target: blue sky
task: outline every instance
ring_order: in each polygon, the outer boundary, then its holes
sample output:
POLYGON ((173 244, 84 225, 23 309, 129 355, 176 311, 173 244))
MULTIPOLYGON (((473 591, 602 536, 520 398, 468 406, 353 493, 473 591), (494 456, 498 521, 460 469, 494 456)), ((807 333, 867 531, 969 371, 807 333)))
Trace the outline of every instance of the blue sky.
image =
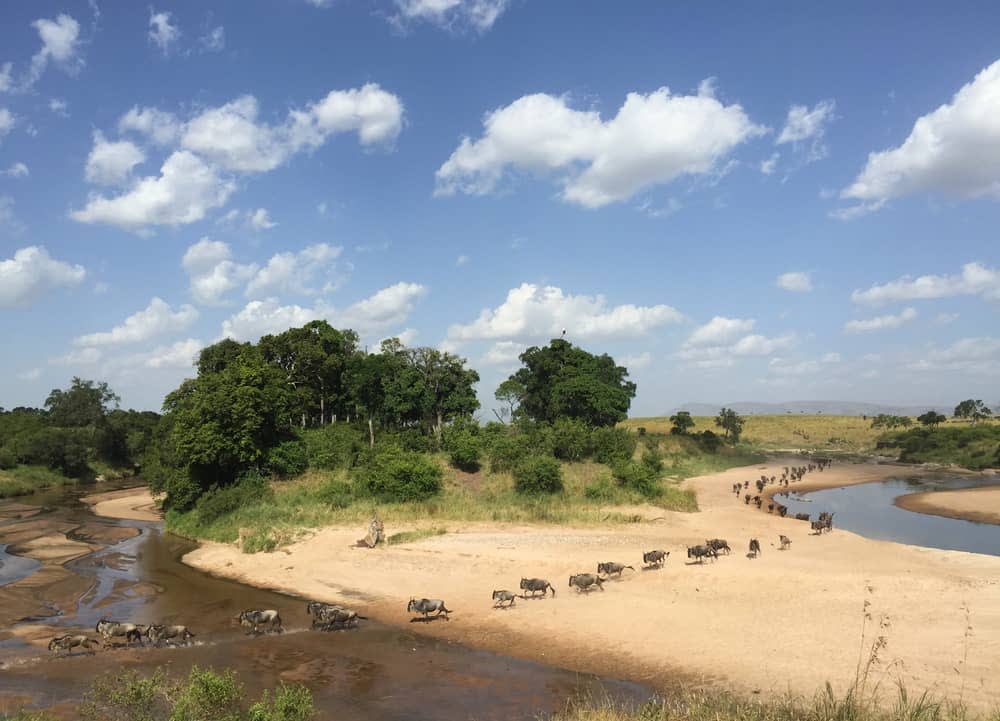
POLYGON ((370 346, 391 335, 460 353, 481 373, 484 404, 523 348, 559 334, 627 364, 639 388, 632 414, 656 414, 689 401, 832 399, 949 404, 967 396, 1000 402, 1000 45, 996 37, 1000 9, 989 3, 837 3, 624 3, 536 0, 286 0, 153 3, 38 1, 0 7, 0 259, 0 406, 37 405, 74 375, 108 380, 127 406, 152 409, 186 375, 199 348, 226 336, 248 341, 319 316, 358 330, 370 346))

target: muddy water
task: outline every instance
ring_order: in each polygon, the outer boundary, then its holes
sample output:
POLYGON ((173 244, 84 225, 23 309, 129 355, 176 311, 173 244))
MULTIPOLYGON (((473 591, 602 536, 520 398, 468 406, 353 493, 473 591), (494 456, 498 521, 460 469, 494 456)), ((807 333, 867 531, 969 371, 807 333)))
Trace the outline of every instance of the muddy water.
POLYGON ((17 710, 21 705, 49 707, 69 716, 95 676, 124 667, 147 672, 162 667, 174 674, 183 674, 193 665, 234 668, 249 689, 274 688, 279 682, 304 684, 311 689, 324 718, 380 720, 401 719, 525 719, 560 708, 573 696, 586 694, 639 702, 649 697, 653 690, 634 684, 579 674, 476 650, 367 621, 354 631, 310 632, 303 600, 213 577, 183 565, 179 559, 194 545, 164 532, 158 524, 95 517, 78 499, 78 491, 18 500, 17 509, 30 505, 41 513, 5 513, 5 501, 0 506, 0 544, 17 537, 8 552, 0 550, 0 628, 9 632, 0 637, 0 714, 17 710), (93 633, 93 625, 102 616, 141 623, 163 622, 187 624, 197 634, 196 645, 185 648, 111 650, 53 659, 44 644, 53 635, 70 632, 93 633), (89 543, 139 533, 66 562, 57 568, 15 555, 29 531, 39 536, 61 528, 68 538, 89 543), (276 608, 285 620, 287 633, 250 638, 232 620, 239 610, 251 607, 276 608), (22 584, 42 584, 48 571, 55 580, 50 593, 44 586, 26 603, 22 584))

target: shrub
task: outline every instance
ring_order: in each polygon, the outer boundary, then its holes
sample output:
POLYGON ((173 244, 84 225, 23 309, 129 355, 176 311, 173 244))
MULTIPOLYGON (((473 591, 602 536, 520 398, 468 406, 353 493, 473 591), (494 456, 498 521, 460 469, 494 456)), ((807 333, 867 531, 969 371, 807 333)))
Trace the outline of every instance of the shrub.
POLYGON ((510 472, 527 456, 533 451, 529 436, 513 431, 502 435, 498 435, 493 441, 489 449, 490 469, 493 473, 510 472))
POLYGON ((463 436, 452 441, 450 453, 450 461, 452 465, 462 470, 470 472, 478 471, 480 466, 479 460, 481 455, 481 443, 479 438, 471 434, 463 434, 463 436))
POLYGON ((320 486, 317 492, 317 498, 322 502, 327 503, 335 509, 347 508, 356 499, 356 491, 354 485, 348 482, 334 479, 327 482, 320 486))
POLYGON ((420 454, 390 448, 378 453, 363 473, 363 484, 372 495, 389 502, 405 502, 425 500, 438 494, 442 489, 442 470, 432 459, 420 454))
POLYGON ((283 684, 275 691, 273 701, 266 690, 260 700, 249 708, 247 717, 248 721, 308 721, 316 717, 316 712, 310 691, 302 686, 287 686, 283 684))
POLYGON ((397 444, 404 450, 419 453, 430 453, 437 450, 435 437, 426 434, 418 428, 406 428, 392 435, 397 444))
POLYGON ((552 449, 553 455, 557 458, 568 461, 581 461, 592 453, 591 431, 583 421, 577 419, 559 418, 554 423, 551 430, 552 449))
POLYGON ((593 452, 594 460, 609 465, 618 461, 631 459, 635 451, 637 443, 636 437, 625 428, 609 427, 595 428, 592 434, 593 452))
POLYGON ((646 463, 638 463, 634 461, 620 461, 613 466, 612 472, 615 478, 623 487, 639 493, 648 498, 655 498, 660 492, 657 482, 659 474, 651 469, 646 463))
POLYGON ((312 468, 325 469, 351 468, 358 464, 359 455, 368 447, 365 437, 356 427, 345 423, 333 423, 318 429, 309 430, 303 433, 303 439, 306 445, 308 466, 312 468))
POLYGON ((664 465, 662 456, 657 450, 649 449, 643 453, 641 461, 642 465, 658 478, 664 472, 664 465))
POLYGON ((536 494, 561 492, 563 488, 563 481, 561 468, 559 463, 555 458, 548 456, 530 456, 517 465, 514 471, 515 489, 518 493, 532 495, 536 494))
POLYGON ((281 443, 270 450, 268 454, 267 465, 270 472, 278 477, 288 477, 300 475, 308 468, 308 454, 305 442, 294 440, 281 443))
POLYGON ((201 523, 207 524, 242 507, 265 501, 272 496, 271 490, 263 476, 258 471, 249 471, 241 477, 237 483, 229 486, 214 489, 199 498, 195 506, 198 513, 198 518, 201 523))
POLYGON ((617 488, 609 482, 605 477, 593 483, 588 485, 584 489, 584 494, 586 498, 604 503, 612 503, 617 501, 619 497, 619 492, 617 488))
POLYGON ((709 430, 705 430, 698 434, 696 436, 699 446, 705 451, 711 453, 717 452, 723 443, 723 439, 713 432, 709 430))

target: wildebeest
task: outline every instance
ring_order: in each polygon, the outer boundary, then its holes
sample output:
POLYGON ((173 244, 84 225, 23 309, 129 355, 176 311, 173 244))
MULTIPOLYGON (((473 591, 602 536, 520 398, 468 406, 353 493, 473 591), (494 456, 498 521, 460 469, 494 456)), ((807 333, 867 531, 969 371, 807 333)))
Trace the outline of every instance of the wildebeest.
POLYGON ((105 646, 111 645, 115 637, 123 636, 127 645, 134 640, 142 644, 142 635, 146 632, 146 627, 137 624, 113 622, 103 616, 97 623, 94 630, 101 635, 105 646))
POLYGON ((146 636, 154 645, 158 645, 162 642, 170 643, 174 639, 180 639, 180 642, 187 646, 190 639, 195 635, 184 625, 174 625, 152 624, 146 629, 146 636))
POLYGON ((506 601, 508 607, 513 606, 517 595, 508 590, 494 590, 492 594, 492 600, 493 598, 495 608, 501 607, 506 601))
POLYGON ((554 587, 545 579, 535 578, 521 578, 520 583, 520 588, 525 591, 530 591, 533 597, 539 590, 544 596, 547 590, 551 590, 553 597, 556 595, 554 587))
POLYGON ((620 578, 623 571, 626 568, 634 571, 635 570, 632 566, 614 562, 604 562, 598 564, 597 570, 598 574, 603 573, 608 576, 615 574, 620 578))
POLYGON ((650 567, 655 566, 663 566, 670 553, 660 550, 654 550, 652 551, 644 552, 643 557, 643 563, 650 567))
POLYGON ((241 612, 237 617, 243 627, 252 627, 249 633, 256 634, 260 633, 260 627, 266 627, 266 631, 275 631, 280 633, 283 630, 281 618, 277 610, 269 609, 264 610, 260 609, 249 609, 241 612))
POLYGON ((696 558, 698 563, 703 563, 704 558, 708 557, 714 560, 717 558, 717 552, 712 547, 701 545, 690 547, 687 548, 687 552, 688 558, 696 558))
POLYGON ((778 512, 781 517, 785 517, 787 513, 788 509, 787 506, 781 505, 782 504, 777 504, 777 508, 778 512))
POLYGON ((779 537, 780 546, 780 550, 787 550, 791 543, 791 540, 786 536, 782 534, 779 537))
POLYGON ((407 607, 408 612, 422 613, 425 620, 428 618, 428 614, 432 612, 437 612, 435 617, 439 617, 443 613, 445 616, 446 620, 450 620, 450 610, 446 608, 444 600, 423 598, 418 600, 411 597, 407 607))
POLYGON ((90 645, 99 643, 96 639, 92 639, 83 635, 64 635, 53 638, 48 645, 48 650, 57 652, 62 651, 66 651, 71 654, 73 648, 81 647, 86 651, 90 651, 90 645))
POLYGON ((775 503, 769 503, 768 506, 768 513, 773 513, 775 507, 775 503))
POLYGON ((715 538, 715 539, 706 540, 706 546, 717 552, 723 551, 728 555, 731 550, 726 540, 724 539, 715 538))
POLYGON ((750 540, 749 547, 748 558, 756 558, 761 552, 760 542, 755 538, 750 540))
POLYGON ((597 575, 588 573, 584 573, 569 576, 569 587, 576 587, 578 592, 589 591, 596 587, 603 591, 603 585, 604 579, 597 575))
POLYGON ((329 604, 311 600, 307 605, 307 613, 312 616, 312 627, 327 630, 357 626, 358 620, 366 618, 352 610, 336 604, 329 604))
POLYGON ((744 501, 746 505, 750 505, 748 504, 750 503, 752 496, 748 493, 744 495, 744 501))
POLYGON ((799 513, 795 514, 795 520, 809 521, 810 517, 809 514, 805 513, 799 513))

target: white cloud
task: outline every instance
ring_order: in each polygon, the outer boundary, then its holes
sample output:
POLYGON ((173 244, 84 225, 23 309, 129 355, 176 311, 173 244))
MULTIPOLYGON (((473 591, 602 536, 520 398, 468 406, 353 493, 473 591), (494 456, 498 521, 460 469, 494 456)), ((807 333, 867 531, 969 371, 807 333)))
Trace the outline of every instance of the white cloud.
POLYGON ((637 355, 633 355, 625 356, 618 360, 619 365, 624 367, 631 371, 644 368, 650 365, 652 361, 652 356, 650 352, 643 352, 637 355))
POLYGON ((90 347, 80 349, 71 351, 67 354, 50 359, 50 364, 71 366, 86 365, 92 365, 97 363, 102 359, 103 354, 99 349, 90 347))
POLYGON ((263 208, 259 208, 248 214, 248 220, 251 226, 255 230, 264 230, 271 229, 277 226, 277 223, 273 222, 270 218, 267 210, 263 208))
POLYGON ((558 337, 565 328, 570 339, 619 338, 639 337, 663 325, 679 322, 683 317, 677 310, 667 305, 639 306, 628 304, 609 307, 604 296, 569 295, 557 287, 523 283, 508 292, 505 302, 493 309, 483 309, 477 319, 466 325, 456 324, 449 327, 447 337, 452 342, 487 339, 513 339, 528 340, 558 337))
POLYGON ((644 189, 671 181, 683 175, 706 176, 716 172, 720 163, 740 144, 767 131, 763 127, 753 124, 738 104, 725 106, 711 94, 711 87, 703 85, 697 96, 672 95, 665 86, 647 95, 630 92, 615 117, 604 122, 597 111, 576 110, 568 106, 567 98, 542 94, 528 95, 485 115, 483 137, 474 141, 467 136, 437 172, 436 195, 448 195, 458 192, 482 195, 493 191, 509 169, 560 177, 563 200, 592 208, 627 199, 644 189))
POLYGON ((12 89, 13 85, 12 70, 13 66, 11 62, 7 62, 0 65, 0 92, 8 92, 12 89))
POLYGON ((172 45, 176 43, 180 36, 180 30, 178 26, 171 23, 172 14, 169 12, 154 12, 151 8, 150 13, 148 39, 160 49, 164 55, 168 54, 172 45))
POLYGON ((200 38, 200 42, 204 49, 209 52, 221 52, 225 47, 225 30, 223 26, 218 26, 208 31, 205 35, 200 38))
POLYGON ((121 185, 130 179, 132 168, 145 161, 145 155, 137 146, 128 141, 107 141, 99 130, 94 132, 94 144, 87 161, 85 169, 85 177, 88 182, 105 185, 121 185))
POLYGON ((732 353, 738 356, 767 356, 789 347, 797 340, 794 334, 785 334, 785 335, 771 338, 760 335, 748 335, 737 341, 731 348, 732 353))
POLYGON ((865 166, 852 184, 841 192, 841 198, 861 201, 858 205, 848 208, 842 216, 853 217, 876 210, 892 199, 918 192, 940 192, 964 198, 990 197, 1000 200, 1000 59, 983 70, 956 93, 951 102, 917 119, 909 136, 899 147, 870 154, 865 166))
POLYGON ((55 20, 39 19, 31 23, 39 35, 42 45, 39 51, 32 57, 28 73, 23 83, 23 89, 27 90, 39 80, 50 62, 54 63, 70 74, 76 73, 84 64, 78 54, 79 46, 79 23, 69 15, 59 14, 55 20))
POLYGON ((509 367, 516 366, 519 361, 519 356, 525 351, 527 346, 521 343, 514 341, 500 341, 493 344, 483 355, 480 360, 480 364, 485 365, 493 365, 509 367))
POLYGON ((305 0, 310 4, 318 8, 325 8, 330 6, 333 0, 305 0))
POLYGON ((813 360, 806 360, 792 363, 779 358, 774 358, 769 361, 768 368, 769 373, 781 376, 795 376, 814 375, 818 373, 822 370, 822 365, 819 361, 813 360))
POLYGON ((835 104, 833 100, 826 100, 818 103, 812 108, 802 105, 793 105, 789 110, 785 124, 776 140, 776 144, 797 143, 807 140, 815 140, 820 138, 824 135, 826 128, 833 119, 835 104))
MULTIPOLYGON (((418 335, 418 330, 411 328, 407 328, 402 331, 391 336, 398 339, 403 346, 411 346, 417 337, 418 335)), ((378 345, 380 346, 383 341, 389 338, 384 338, 379 340, 378 345)))
POLYGON ((427 293, 427 288, 420 284, 408 282, 400 282, 380 290, 368 298, 358 301, 334 316, 340 326, 352 328, 364 333, 403 323, 413 311, 415 303, 427 293))
POLYGON ((934 323, 938 325, 948 325, 957 320, 961 316, 957 313, 938 313, 934 319, 934 323))
POLYGON ((158 297, 153 297, 148 307, 126 318, 124 322, 108 331, 83 335, 74 339, 73 344, 79 347, 89 347, 131 344, 141 342, 157 336, 186 329, 199 317, 198 311, 192 306, 185 304, 174 311, 171 306, 158 297))
MULTIPOLYGON (((405 28, 408 23, 416 21, 428 22, 443 29, 452 30, 462 30, 468 27, 481 33, 489 30, 509 5, 509 0, 395 0, 398 12, 388 18, 396 27, 405 28)), ((309 0, 314 4, 326 4, 329 0, 309 0)))
POLYGON ((688 347, 723 346, 735 341, 740 337, 750 332, 753 328, 755 323, 754 319, 733 319, 719 316, 715 316, 707 323, 695 329, 684 344, 688 347))
POLYGON ((0 172, 0 176, 4 176, 12 178, 20 178, 27 177, 29 174, 28 166, 22 162, 15 162, 6 169, 1 171, 0 172))
POLYGON ((459 255, 456 259, 456 266, 462 266, 468 263, 470 259, 469 256, 462 254, 464 255, 459 255))
POLYGON ((12 258, 0 260, 0 308, 28 307, 49 291, 59 288, 69 288, 77 286, 85 279, 86 271, 83 266, 71 264, 53 259, 43 246, 29 246, 16 251, 12 258))
POLYGON ((237 313, 223 321, 222 336, 240 341, 257 341, 262 335, 279 333, 292 327, 299 327, 313 320, 325 318, 324 310, 315 310, 295 305, 282 306, 276 298, 271 298, 261 301, 251 301, 237 313))
POLYGON ((62 117, 67 118, 69 117, 68 108, 68 104, 65 100, 57 98, 52 98, 49 102, 49 107, 50 111, 62 117))
POLYGON ((198 339, 189 338, 167 346, 160 346, 147 353, 141 354, 131 359, 135 361, 139 361, 142 366, 153 369, 170 368, 184 369, 193 366, 197 357, 204 346, 198 339))
POLYGON ((192 296, 197 303, 208 305, 219 305, 223 303, 223 295, 252 278, 259 268, 256 264, 243 265, 232 261, 230 247, 224 242, 203 238, 188 248, 182 259, 182 266, 189 277, 192 296))
POLYGON ((808 292, 813 290, 811 276, 810 272, 800 272, 787 272, 780 275, 776 280, 776 284, 778 287, 791 292, 808 292))
POLYGON ((836 352, 831 352, 826 354, 821 358, 821 362, 827 364, 833 364, 841 362, 841 355, 836 352))
POLYGON ((309 286, 318 274, 331 279, 336 267, 335 263, 342 251, 341 247, 323 243, 305 247, 299 252, 284 252, 273 255, 266 265, 258 270, 247 285, 246 292, 247 297, 259 297, 282 293, 312 294, 317 291, 309 286))
POLYGON ((0 108, 0 141, 12 130, 16 123, 16 117, 6 108, 0 108))
POLYGON ((28 381, 28 382, 37 380, 41 377, 42 369, 37 367, 20 373, 16 375, 19 380, 28 381))
POLYGON ((11 235, 18 235, 24 232, 25 228, 24 224, 19 220, 14 211, 14 200, 9 196, 4 196, 0 195, 0 230, 5 230, 11 235))
POLYGON ((769 175, 773 174, 774 170, 776 169, 777 163, 780 158, 780 154, 776 152, 771 155, 768 159, 761 162, 760 167, 760 171, 762 174, 769 175))
POLYGON ((212 167, 190 152, 177 150, 164 161, 159 177, 149 176, 136 181, 128 191, 118 197, 108 198, 98 195, 91 196, 85 207, 70 214, 73 219, 85 223, 108 223, 129 230, 140 230, 149 225, 181 225, 201 220, 210 209, 222 206, 236 187, 231 180, 221 178, 212 167))
POLYGON ((132 131, 145 135, 157 144, 163 146, 172 144, 179 136, 182 126, 174 114, 154 108, 135 106, 119 119, 118 129, 121 133, 132 131))
POLYGON ((961 273, 956 275, 925 275, 914 278, 906 276, 882 285, 874 285, 866 290, 855 290, 850 297, 855 303, 876 304, 895 301, 933 299, 966 295, 975 295, 989 301, 1000 301, 1000 270, 989 268, 977 262, 962 265, 961 273))
POLYGON ((869 319, 848 321, 844 326, 845 332, 852 333, 858 333, 871 332, 889 329, 895 329, 917 318, 918 314, 914 308, 907 308, 898 314, 892 314, 880 316, 869 319))
POLYGON ((920 358, 907 364, 906 368, 910 370, 939 372, 948 371, 994 375, 1000 375, 1000 338, 986 337, 971 337, 962 339, 943 349, 932 349, 920 358))

